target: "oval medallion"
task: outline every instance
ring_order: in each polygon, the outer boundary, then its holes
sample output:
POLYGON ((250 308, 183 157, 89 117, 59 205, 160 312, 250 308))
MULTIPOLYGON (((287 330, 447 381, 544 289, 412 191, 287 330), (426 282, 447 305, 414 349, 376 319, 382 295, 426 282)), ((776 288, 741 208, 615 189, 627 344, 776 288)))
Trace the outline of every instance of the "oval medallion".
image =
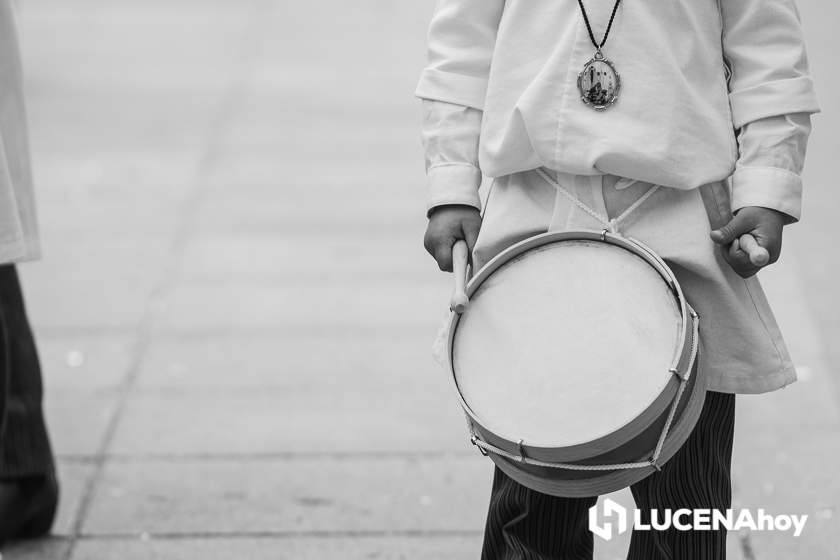
POLYGON ((604 110, 613 104, 617 100, 620 87, 620 77, 611 61, 605 58, 598 52, 584 67, 578 77, 578 87, 583 102, 596 110, 604 110))

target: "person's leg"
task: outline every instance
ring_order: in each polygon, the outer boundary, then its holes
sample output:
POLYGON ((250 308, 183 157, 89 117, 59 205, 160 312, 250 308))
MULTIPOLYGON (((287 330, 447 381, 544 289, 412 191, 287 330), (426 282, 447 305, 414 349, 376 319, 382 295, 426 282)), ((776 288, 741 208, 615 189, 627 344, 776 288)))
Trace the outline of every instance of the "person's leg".
POLYGON ((5 426, 0 447, 0 479, 43 475, 53 471, 53 460, 42 409, 43 389, 40 366, 34 339, 27 319, 21 289, 14 265, 2 265, 0 269, 0 308, 6 333, 5 350, 8 375, 5 426))
POLYGON ((0 305, 0 447, 2 447, 3 435, 5 431, 6 419, 6 411, 8 406, 9 386, 9 353, 7 337, 7 330, 4 317, 2 311, 2 305, 0 305))
MULTIPOLYGON (((656 509, 663 513, 665 509, 705 509, 725 511, 731 507, 731 491, 730 470, 734 431, 735 395, 708 391, 705 403, 696 427, 681 449, 657 472, 631 487, 637 506, 643 513, 643 519, 650 520, 646 513, 651 509, 656 509)), ((633 531, 627 560, 723 560, 726 556, 726 531, 681 531, 671 528, 664 531, 633 531)))
POLYGON ((1 357, 6 380, 5 416, 0 441, 0 539, 21 536, 36 536, 48 530, 54 513, 57 492, 54 461, 42 409, 43 388, 39 361, 34 339, 27 318, 21 289, 15 267, 3 264, 0 268, 0 322, 3 332, 1 357))
POLYGON ((597 502, 597 497, 587 498, 563 498, 550 496, 528 489, 513 480, 496 467, 492 489, 483 543, 482 560, 591 560, 593 553, 593 536, 588 527, 588 509, 597 502))

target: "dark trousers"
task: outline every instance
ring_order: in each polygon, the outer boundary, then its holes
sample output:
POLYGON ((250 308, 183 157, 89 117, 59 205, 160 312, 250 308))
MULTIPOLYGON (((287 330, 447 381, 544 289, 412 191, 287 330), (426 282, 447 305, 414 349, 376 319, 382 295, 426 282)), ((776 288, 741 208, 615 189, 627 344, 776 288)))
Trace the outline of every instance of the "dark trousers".
MULTIPOLYGON (((597 498, 562 498, 545 495, 529 489, 512 480, 497 468, 492 488, 482 555, 482 560, 591 560, 593 556, 594 536, 588 529, 588 509, 597 502, 597 498)), ((694 508, 727 510, 731 504, 730 470, 734 429, 735 395, 709 392, 696 427, 682 448, 657 472, 630 487, 639 510, 694 508)), ((628 560, 720 560, 725 558, 726 531, 681 531, 671 529, 663 531, 633 531, 628 560)))
POLYGON ((43 389, 40 366, 34 339, 25 311, 23 297, 15 265, 0 265, 0 480, 48 474, 54 468, 52 452, 45 424, 42 406, 43 389))

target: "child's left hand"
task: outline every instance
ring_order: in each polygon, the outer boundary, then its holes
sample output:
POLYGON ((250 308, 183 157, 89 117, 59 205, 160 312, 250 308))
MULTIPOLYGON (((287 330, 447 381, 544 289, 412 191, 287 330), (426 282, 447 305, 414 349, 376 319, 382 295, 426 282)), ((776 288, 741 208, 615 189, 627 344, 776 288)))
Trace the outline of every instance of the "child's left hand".
POLYGON ((770 258, 768 264, 776 262, 780 256, 783 226, 789 221, 789 217, 782 212, 762 207, 751 206, 740 209, 729 223, 718 229, 711 232, 711 237, 714 242, 721 245, 723 256, 737 274, 745 279, 757 273, 762 267, 752 263, 748 255, 740 246, 738 239, 744 234, 751 234, 760 246, 767 250, 770 258))

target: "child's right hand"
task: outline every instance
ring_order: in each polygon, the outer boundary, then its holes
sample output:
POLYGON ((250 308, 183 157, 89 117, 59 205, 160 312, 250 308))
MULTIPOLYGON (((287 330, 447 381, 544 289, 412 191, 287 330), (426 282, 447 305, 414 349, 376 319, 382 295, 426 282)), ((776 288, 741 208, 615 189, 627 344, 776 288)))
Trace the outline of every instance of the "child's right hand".
POLYGON ((482 221, 480 213, 475 207, 464 205, 445 205, 436 207, 432 210, 424 238, 424 247, 436 260, 440 269, 444 271, 451 272, 453 268, 452 259, 452 248, 457 240, 465 240, 471 252, 475 244, 482 221))

